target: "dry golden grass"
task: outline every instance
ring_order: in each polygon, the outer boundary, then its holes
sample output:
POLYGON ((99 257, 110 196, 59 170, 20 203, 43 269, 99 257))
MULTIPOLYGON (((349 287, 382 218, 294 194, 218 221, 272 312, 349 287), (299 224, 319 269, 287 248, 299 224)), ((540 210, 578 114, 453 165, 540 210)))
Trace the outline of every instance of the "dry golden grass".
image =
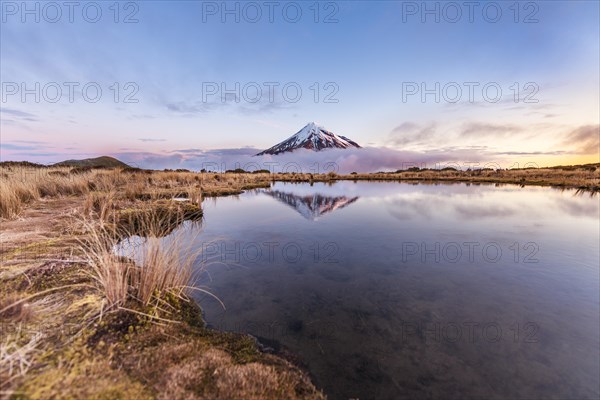
POLYGON ((438 182, 467 182, 549 186, 565 188, 570 188, 594 191, 600 191, 600 164, 543 168, 494 170, 488 169, 471 170, 437 169, 407 170, 392 172, 337 174, 332 172, 325 174, 296 173, 276 174, 272 176, 273 181, 304 182, 333 182, 339 180, 392 181, 438 182))
MULTIPOLYGON (((192 241, 180 237, 183 233, 173 236, 163 237, 185 221, 185 213, 179 205, 175 203, 159 209, 153 208, 152 203, 147 203, 143 208, 135 210, 135 224, 126 222, 125 226, 106 224, 104 220, 95 220, 84 217, 74 229, 84 231, 81 241, 82 251, 88 260, 91 275, 101 293, 105 296, 109 307, 123 307, 132 300, 145 307, 151 306, 156 310, 162 310, 166 298, 173 296, 179 299, 187 300, 186 294, 189 289, 197 253, 191 246, 192 241), (116 245, 120 237, 127 238, 116 245), (138 236, 138 232, 143 232, 143 236, 138 236)), ((116 210, 110 210, 106 220, 113 221, 119 220, 116 210)), ((100 207, 100 215, 108 207, 100 207)))
POLYGON ((89 192, 87 177, 73 175, 68 173, 69 169, 61 168, 49 169, 18 167, 0 168, 0 169, 0 217, 12 217, 17 215, 22 209, 24 205, 41 197, 50 197, 60 195, 77 195, 89 192))
POLYGON ((166 171, 153 171, 118 169, 94 169, 61 167, 45 168, 2 166, 0 170, 0 218, 15 218, 27 204, 35 200, 48 197, 88 195, 86 206, 88 210, 102 208, 102 202, 124 200, 128 201, 180 197, 193 197, 197 203, 203 196, 234 194, 250 188, 267 186, 271 179, 270 174, 222 174, 166 171))
POLYGON ((142 244, 135 247, 139 254, 133 254, 134 259, 139 259, 131 274, 132 297, 145 306, 155 303, 155 307, 160 308, 160 302, 170 295, 183 299, 189 290, 191 283, 193 269, 196 255, 192 249, 186 249, 185 241, 177 237, 161 238, 152 236, 145 238, 142 244))
POLYGON ((32 361, 33 353, 37 351, 43 335, 39 332, 27 334, 18 329, 14 334, 3 335, 2 342, 0 342, 0 398, 5 390, 10 387, 10 383, 17 378, 25 376, 32 365, 32 361))
POLYGON ((172 233, 174 229, 183 225, 187 221, 192 223, 201 216, 200 205, 191 203, 192 195, 188 201, 180 202, 159 200, 136 203, 136 208, 125 211, 102 206, 90 214, 86 213, 74 224, 74 231, 80 232, 81 253, 85 256, 90 267, 88 271, 107 306, 103 311, 126 310, 160 322, 170 321, 171 316, 176 314, 178 304, 191 302, 189 295, 192 290, 200 291, 212 296, 207 289, 194 284, 192 280, 194 273, 198 273, 201 266, 196 264, 201 248, 194 246, 195 241, 187 235, 187 231, 182 229, 172 233), (109 209, 107 218, 102 219, 104 209, 109 209))
POLYGON ((112 248, 114 239, 106 230, 103 225, 99 223, 95 224, 88 221, 83 221, 83 224, 86 229, 86 234, 82 240, 81 238, 82 250, 88 262, 90 268, 89 273, 98 288, 106 299, 109 306, 118 306, 127 302, 130 280, 130 266, 112 252, 112 248))
POLYGON ((528 185, 538 185, 582 189, 596 191, 600 190, 600 164, 547 168, 513 169, 494 170, 490 169, 470 170, 463 171, 450 169, 440 170, 433 170, 429 169, 400 171, 391 173, 355 174, 339 175, 337 179, 348 180, 372 180, 421 181, 428 182, 435 181, 497 183, 528 185))
POLYGON ((19 215, 26 204, 38 199, 47 197, 88 195, 86 206, 97 211, 102 207, 101 202, 109 202, 144 200, 163 198, 184 197, 193 198, 197 202, 204 196, 211 196, 235 194, 247 189, 267 186, 274 181, 308 182, 312 181, 367 180, 455 181, 468 182, 491 182, 555 186, 600 191, 600 164, 544 168, 496 170, 488 169, 461 171, 451 169, 435 170, 428 169, 400 171, 393 173, 358 173, 339 175, 334 173, 322 174, 298 173, 273 174, 263 173, 205 173, 166 171, 152 171, 129 169, 100 169, 57 167, 49 168, 39 168, 19 166, 0 166, 0 218, 13 218, 19 215))
POLYGON ((83 205, 83 211, 84 215, 89 216, 96 215, 98 222, 103 223, 108 222, 112 212, 114 211, 115 205, 116 192, 114 190, 110 190, 102 193, 98 192, 91 192, 86 195, 83 205))

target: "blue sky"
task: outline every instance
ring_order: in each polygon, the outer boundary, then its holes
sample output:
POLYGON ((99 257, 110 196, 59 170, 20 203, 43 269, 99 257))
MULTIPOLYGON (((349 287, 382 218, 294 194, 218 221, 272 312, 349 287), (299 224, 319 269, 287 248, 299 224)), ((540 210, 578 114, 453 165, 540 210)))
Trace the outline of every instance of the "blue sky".
MULTIPOLYGON (((0 45, 2 93, 2 160, 25 159, 41 162, 109 154, 147 166, 198 166, 198 160, 235 153, 230 149, 265 149, 293 134, 311 120, 369 147, 398 152, 398 160, 435 160, 495 161, 507 166, 531 161, 541 165, 580 162, 598 162, 599 80, 599 3, 595 1, 475 2, 471 22, 464 2, 457 2, 462 14, 454 24, 455 9, 446 2, 355 1, 333 2, 277 2, 270 23, 268 2, 245 2, 155 1, 118 3, 118 17, 113 2, 100 2, 102 14, 94 24, 95 10, 82 1, 69 22, 68 9, 61 5, 62 16, 54 24, 55 9, 38 2, 39 23, 35 14, 24 14, 21 2, 3 2, 0 45), (103 91, 97 102, 87 101, 80 89, 91 82, 103 91), (439 85, 440 101, 433 95, 405 94, 411 84, 432 89, 439 85), (22 98, 23 85, 34 90, 36 82, 41 86, 39 103, 31 93, 22 98), (445 94, 441 89, 454 81, 463 91, 456 103, 453 83, 445 94), (53 82, 62 88, 61 98, 53 103, 55 86, 42 87, 53 82), (221 97, 221 86, 234 90, 239 84, 240 92, 221 97), (438 7, 439 23, 434 14, 421 15, 424 6, 434 10, 438 7), (78 83, 70 102, 66 82, 78 83), (492 97, 485 98, 481 87, 491 84, 492 97), (471 100, 465 82, 476 84, 471 100), (223 9, 239 10, 237 23, 235 12, 222 16, 223 9), (263 15, 253 24, 256 8, 263 15), (493 96, 495 88, 501 88, 502 97, 493 96), (123 101, 128 93, 137 104, 123 101), (293 23, 298 8, 303 14, 293 23), (298 86, 303 94, 295 101, 298 86), (205 92, 218 87, 216 95, 205 92)), ((380 168, 393 168, 393 159, 380 168)), ((35 1, 27 4, 34 11, 35 1)))

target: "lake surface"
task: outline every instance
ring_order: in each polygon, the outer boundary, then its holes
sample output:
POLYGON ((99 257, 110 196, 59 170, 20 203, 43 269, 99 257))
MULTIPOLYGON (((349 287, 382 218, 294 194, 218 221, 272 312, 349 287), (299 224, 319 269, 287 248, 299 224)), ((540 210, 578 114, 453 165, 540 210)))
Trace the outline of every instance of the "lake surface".
POLYGON ((331 399, 468 398, 504 399, 509 398, 598 398, 600 390, 599 251, 600 232, 599 197, 551 188, 461 184, 423 184, 367 182, 340 182, 333 184, 274 184, 271 189, 249 191, 239 196, 204 200, 205 219, 201 225, 182 226, 204 251, 197 267, 206 269, 201 282, 223 301, 227 310, 208 296, 196 295, 211 327, 253 334, 267 346, 294 354, 310 373, 314 381, 331 399))

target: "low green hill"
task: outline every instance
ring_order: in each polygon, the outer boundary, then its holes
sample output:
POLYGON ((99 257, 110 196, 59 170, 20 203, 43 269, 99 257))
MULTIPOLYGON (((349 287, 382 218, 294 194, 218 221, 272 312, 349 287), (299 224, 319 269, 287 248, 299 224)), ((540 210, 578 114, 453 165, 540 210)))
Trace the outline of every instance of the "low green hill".
POLYGON ((102 157, 84 159, 80 160, 66 160, 52 165, 55 166, 82 167, 94 167, 111 168, 115 168, 120 167, 125 168, 129 167, 129 165, 115 158, 107 156, 100 156, 102 157))

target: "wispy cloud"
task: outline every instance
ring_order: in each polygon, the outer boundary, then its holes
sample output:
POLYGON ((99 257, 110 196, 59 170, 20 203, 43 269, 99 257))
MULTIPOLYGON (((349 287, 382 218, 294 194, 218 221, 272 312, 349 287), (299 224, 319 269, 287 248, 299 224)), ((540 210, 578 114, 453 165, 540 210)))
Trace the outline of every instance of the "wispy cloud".
POLYGON ((287 109, 290 109, 294 107, 294 104, 277 97, 270 99, 266 96, 262 96, 260 100, 256 102, 245 102, 239 105, 237 108, 240 113, 247 114, 264 114, 287 109))
MULTIPOLYGON (((64 158, 67 156, 63 153, 55 152, 41 152, 35 151, 37 152, 25 152, 15 153, 11 154, 11 156, 16 157, 21 157, 25 160, 27 160, 32 158, 45 157, 43 158, 50 157, 54 157, 52 158, 60 157, 64 158)), ((42 162, 46 162, 44 161, 42 160, 42 162)))
POLYGON ((412 144, 422 144, 434 138, 437 124, 434 121, 426 125, 422 125, 412 122, 405 122, 393 129, 389 136, 389 140, 391 144, 400 146, 412 144))
POLYGON ((261 151, 261 149, 254 148, 250 147, 244 147, 240 148, 220 149, 209 150, 204 153, 211 155, 225 155, 229 156, 242 155, 254 155, 261 151))
POLYGON ((163 105, 167 110, 171 112, 180 114, 190 116, 197 114, 201 114, 215 109, 222 105, 226 105, 226 103, 212 103, 197 101, 188 102, 182 101, 176 102, 168 102, 163 105))
POLYGON ((204 153, 205 152, 201 149, 197 148, 191 148, 187 149, 179 149, 171 151, 171 153, 175 153, 192 154, 204 153))
POLYGON ((464 138, 483 137, 488 137, 492 136, 497 137, 504 137, 523 132, 524 128, 513 124, 499 124, 476 122, 470 122, 463 126, 460 132, 460 136, 464 138))
POLYGON ((44 147, 29 145, 21 145, 10 143, 0 143, 0 147, 3 149, 8 150, 37 150, 42 148, 44 147))
POLYGON ((563 145, 571 147, 577 152, 581 154, 600 154, 600 125, 586 125, 577 128, 567 133, 563 142, 563 145))
POLYGON ((148 119, 155 119, 156 117, 156 116, 149 114, 134 114, 130 116, 130 118, 135 119, 143 119, 141 120, 148 119))
POLYGON ((48 142, 41 141, 27 140, 13 140, 10 142, 15 143, 31 144, 42 145, 48 145, 48 142))
POLYGON ((0 107, 0 114, 4 114, 9 115, 17 119, 27 121, 34 122, 39 121, 39 118, 35 115, 30 113, 15 109, 2 107, 1 109, 0 107))
POLYGON ((138 138, 139 141, 146 142, 165 142, 166 140, 167 139, 153 138, 138 138))
POLYGON ((260 149, 249 147, 244 147, 240 148, 218 149, 204 150, 198 148, 180 149, 174 150, 170 153, 174 153, 193 154, 199 156, 224 156, 247 155, 252 156, 256 154, 262 150, 260 149))
POLYGON ((28 150, 32 151, 39 150, 43 150, 47 149, 51 147, 45 142, 40 141, 24 140, 12 140, 7 142, 5 141, 0 142, 0 147, 4 150, 18 151, 23 150, 28 150))
POLYGON ((529 152, 523 151, 514 151, 494 152, 493 154, 497 155, 520 156, 546 155, 561 155, 570 154, 572 153, 565 151, 561 150, 557 150, 555 151, 533 151, 529 152))
POLYGON ((161 100, 160 106, 170 112, 180 114, 184 116, 191 116, 226 109, 230 112, 238 113, 243 115, 262 114, 266 114, 282 110, 295 108, 296 104, 286 100, 279 94, 266 92, 263 89, 261 93, 257 93, 255 97, 247 98, 233 93, 222 96, 218 94, 203 99, 197 98, 186 100, 170 101, 172 100, 161 100))

